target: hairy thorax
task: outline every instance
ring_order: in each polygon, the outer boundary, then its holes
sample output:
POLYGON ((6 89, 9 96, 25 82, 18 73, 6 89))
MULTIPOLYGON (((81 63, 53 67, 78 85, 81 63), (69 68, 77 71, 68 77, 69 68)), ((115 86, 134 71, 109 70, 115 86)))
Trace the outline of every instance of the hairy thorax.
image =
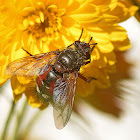
POLYGON ((66 49, 64 50, 60 53, 60 54, 58 58, 58 62, 57 60, 54 65, 56 71, 60 72, 61 73, 68 73, 76 71, 78 71, 83 64, 84 63, 84 59, 82 58, 78 52, 72 49, 66 49))

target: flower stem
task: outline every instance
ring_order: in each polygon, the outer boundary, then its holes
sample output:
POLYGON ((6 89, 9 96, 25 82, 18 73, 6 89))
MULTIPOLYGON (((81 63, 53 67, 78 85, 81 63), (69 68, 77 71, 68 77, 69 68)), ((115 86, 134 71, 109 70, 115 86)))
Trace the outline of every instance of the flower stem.
POLYGON ((25 114, 27 106, 27 99, 24 104, 22 109, 21 110, 21 114, 17 117, 17 121, 14 133, 12 134, 14 134, 12 140, 18 140, 19 135, 18 137, 20 127, 25 114))
POLYGON ((12 102, 12 105, 10 111, 6 122, 5 125, 2 135, 1 140, 5 140, 7 135, 7 131, 11 120, 12 116, 13 113, 15 108, 15 104, 13 100, 12 102))
POLYGON ((26 138, 35 124, 36 124, 37 119, 42 115, 42 111, 41 113, 40 111, 36 113, 32 118, 26 127, 26 130, 23 132, 22 133, 20 139, 22 140, 26 139, 26 138))

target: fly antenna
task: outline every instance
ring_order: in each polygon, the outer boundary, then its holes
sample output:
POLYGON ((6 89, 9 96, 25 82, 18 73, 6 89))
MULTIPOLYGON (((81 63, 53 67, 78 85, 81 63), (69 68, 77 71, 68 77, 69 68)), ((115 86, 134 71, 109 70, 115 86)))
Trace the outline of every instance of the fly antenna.
POLYGON ((88 44, 90 43, 93 37, 91 37, 88 44))
POLYGON ((81 34, 78 40, 79 42, 81 38, 83 33, 83 27, 81 33, 81 34))
POLYGON ((91 52, 92 52, 94 48, 97 44, 98 43, 93 43, 89 45, 93 45, 92 49, 91 47, 91 52))
POLYGON ((91 43, 93 44, 88 44, 91 45, 97 45, 97 43, 91 43))

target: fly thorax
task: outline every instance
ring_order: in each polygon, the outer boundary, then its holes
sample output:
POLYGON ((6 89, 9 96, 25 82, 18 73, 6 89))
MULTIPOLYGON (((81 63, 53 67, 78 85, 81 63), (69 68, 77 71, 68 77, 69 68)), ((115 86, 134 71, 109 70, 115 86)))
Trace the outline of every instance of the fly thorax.
POLYGON ((65 52, 60 55, 58 59, 58 60, 64 67, 69 68, 73 67, 73 66, 77 60, 76 53, 74 50, 65 50, 65 52))
POLYGON ((59 56, 58 59, 54 65, 55 65, 56 72, 57 71, 61 73, 67 73, 72 72, 77 69, 77 65, 76 67, 78 59, 77 55, 77 51, 71 49, 67 49, 63 51, 62 52, 59 56))

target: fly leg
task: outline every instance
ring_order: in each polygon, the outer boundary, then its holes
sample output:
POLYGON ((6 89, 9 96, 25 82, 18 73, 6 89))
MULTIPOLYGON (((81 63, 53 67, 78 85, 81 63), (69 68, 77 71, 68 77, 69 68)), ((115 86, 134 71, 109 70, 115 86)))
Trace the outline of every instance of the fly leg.
POLYGON ((55 53, 57 55, 61 54, 60 53, 59 49, 55 50, 57 51, 52 51, 52 53, 55 53))
MULTIPOLYGON (((36 59, 39 59, 34 56, 36 55, 33 55, 26 50, 22 47, 23 50, 28 54, 36 59)), ((51 53, 53 53, 57 55, 61 54, 60 53, 59 49, 55 50, 57 51, 48 52, 51 53)))
POLYGON ((93 80, 98 80, 96 78, 92 77, 89 79, 88 79, 82 75, 83 74, 78 73, 78 77, 79 77, 85 81, 89 83, 93 80))
POLYGON ((34 58, 37 59, 37 58, 26 50, 22 47, 23 50, 28 54, 34 58))
POLYGON ((83 65, 86 65, 90 63, 92 61, 86 61, 86 63, 85 61, 83 65))
POLYGON ((25 52, 31 56, 34 56, 26 50, 22 47, 22 48, 25 52))
POLYGON ((75 44, 74 43, 70 44, 67 48, 71 48, 72 44, 73 45, 75 44))

